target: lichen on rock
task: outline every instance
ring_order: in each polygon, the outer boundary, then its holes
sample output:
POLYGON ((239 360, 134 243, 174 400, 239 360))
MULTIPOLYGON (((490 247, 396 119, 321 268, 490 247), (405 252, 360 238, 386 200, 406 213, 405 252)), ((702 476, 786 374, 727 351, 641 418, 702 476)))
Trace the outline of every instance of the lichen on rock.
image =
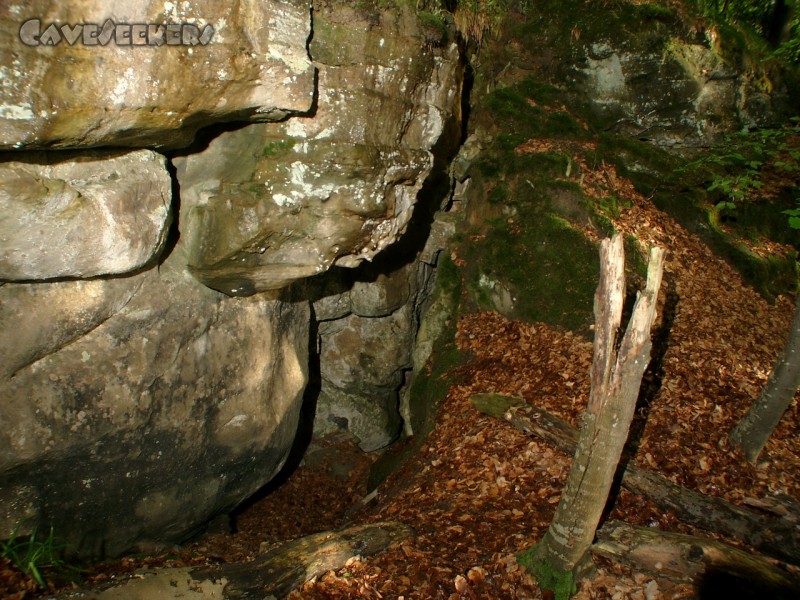
POLYGON ((244 120, 272 121, 309 110, 313 102, 314 70, 305 47, 311 32, 310 2, 302 0, 273 0, 258 3, 240 2, 222 4, 207 0, 192 0, 111 5, 103 0, 57 3, 39 0, 22 2, 4 2, 0 9, 0 28, 8 37, 0 47, 0 78, 4 92, 0 105, 0 148, 79 148, 103 146, 178 148, 189 144, 199 128, 213 123, 244 120), (142 38, 132 42, 132 24, 146 24, 142 38), (191 27, 207 32, 203 37, 184 36, 191 27), (28 38, 18 32, 28 23, 28 38))
POLYGON ((315 12, 315 32, 309 50, 318 67, 317 100, 313 113, 280 123, 254 125, 218 136, 203 152, 177 160, 183 200, 184 230, 190 249, 190 267, 198 280, 232 296, 284 288, 293 281, 321 273, 333 265, 355 267, 395 242, 407 228, 418 193, 433 165, 432 148, 453 116, 460 110, 460 67, 455 45, 440 49, 420 45, 413 12, 406 6, 369 17, 344 5, 326 5, 315 12))

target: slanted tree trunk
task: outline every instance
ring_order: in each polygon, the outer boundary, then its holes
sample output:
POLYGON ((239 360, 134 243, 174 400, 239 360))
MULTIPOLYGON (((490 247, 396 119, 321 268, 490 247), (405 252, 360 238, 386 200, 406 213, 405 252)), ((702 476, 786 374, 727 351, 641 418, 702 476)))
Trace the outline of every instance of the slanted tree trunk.
POLYGON ((663 250, 655 248, 651 251, 645 292, 638 295, 630 322, 617 352, 615 345, 621 321, 625 288, 623 243, 620 234, 602 242, 600 280, 595 296, 595 335, 590 394, 573 463, 552 523, 542 541, 523 562, 531 561, 542 585, 542 575, 555 573, 566 574, 573 572, 585 556, 593 540, 629 430, 643 374, 650 357, 650 330, 655 314, 655 305, 663 270, 663 250))
MULTIPOLYGON (((661 510, 673 512, 681 521, 706 530, 738 539, 765 554, 795 564, 800 564, 800 506, 790 498, 747 499, 746 503, 764 512, 756 512, 717 497, 713 497, 676 485, 659 473, 628 463, 620 481, 623 487, 654 502, 661 510)), ((529 435, 535 435, 567 454, 574 454, 579 439, 579 430, 560 418, 540 408, 528 405, 522 398, 497 394, 476 394, 471 399, 474 406, 483 413, 506 420, 517 429, 529 435)))
POLYGON ((729 436, 732 442, 740 447, 749 461, 755 463, 767 441, 791 402, 800 385, 800 293, 797 298, 794 317, 789 339, 759 398, 755 401, 741 422, 731 431, 729 436))

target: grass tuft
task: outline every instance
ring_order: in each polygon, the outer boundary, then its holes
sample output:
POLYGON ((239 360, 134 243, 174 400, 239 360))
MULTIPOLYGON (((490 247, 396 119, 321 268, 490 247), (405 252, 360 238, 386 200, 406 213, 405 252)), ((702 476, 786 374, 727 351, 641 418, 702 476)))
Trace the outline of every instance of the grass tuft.
POLYGON ((0 540, 0 555, 11 562, 24 573, 32 578, 42 589, 48 589, 47 581, 44 575, 45 570, 65 571, 71 569, 62 557, 66 546, 57 540, 52 526, 47 535, 42 537, 36 527, 28 536, 19 536, 20 524, 14 528, 8 540, 0 540))

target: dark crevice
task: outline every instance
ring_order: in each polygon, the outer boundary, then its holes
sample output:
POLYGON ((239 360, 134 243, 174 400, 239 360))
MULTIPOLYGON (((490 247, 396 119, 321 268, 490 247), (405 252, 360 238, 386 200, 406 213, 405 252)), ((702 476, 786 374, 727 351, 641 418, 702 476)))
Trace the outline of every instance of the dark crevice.
POLYGON ((464 69, 464 76, 462 93, 461 98, 461 113, 462 117, 461 124, 461 133, 459 146, 465 142, 469 134, 469 120, 471 112, 471 96, 475 78, 475 71, 472 64, 467 60, 464 69))
POLYGON ((172 160, 167 159, 167 171, 170 177, 171 187, 171 211, 170 215, 172 220, 169 229, 164 245, 158 258, 158 265, 161 266, 174 250, 178 243, 180 236, 180 207, 181 203, 180 184, 179 180, 177 176, 177 171, 172 160))

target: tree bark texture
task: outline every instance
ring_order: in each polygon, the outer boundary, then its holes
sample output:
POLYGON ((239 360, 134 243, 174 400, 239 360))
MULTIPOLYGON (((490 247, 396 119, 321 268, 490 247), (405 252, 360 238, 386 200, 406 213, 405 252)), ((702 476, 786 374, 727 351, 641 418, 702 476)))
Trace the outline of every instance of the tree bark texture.
POLYGON ((538 558, 559 572, 572 572, 585 556, 591 544, 608 496, 634 413, 642 376, 650 357, 650 330, 655 314, 656 299, 663 271, 663 252, 660 248, 651 251, 646 288, 637 298, 630 321, 618 351, 615 345, 621 321, 625 289, 623 244, 621 236, 615 235, 612 239, 601 242, 601 261, 600 280, 595 296, 595 336, 590 395, 573 463, 552 523, 538 548, 538 558))
POLYGON ((742 449, 746 457, 751 463, 755 463, 772 433, 794 397, 800 385, 800 294, 797 295, 795 312, 789 339, 759 398, 755 401, 743 419, 730 433, 730 440, 742 449))
POLYGON ((800 596, 800 580, 780 565, 761 556, 751 554, 723 543, 705 538, 638 527, 617 521, 612 521, 604 525, 597 533, 597 541, 591 548, 593 554, 621 563, 639 572, 694 583, 700 598, 761 598, 794 600, 800 596))
POLYGON ((343 567, 348 560, 356 556, 371 556, 412 535, 411 527, 397 522, 379 523, 355 526, 336 531, 324 532, 307 536, 284 544, 268 552, 251 562, 226 564, 194 570, 192 576, 197 580, 210 578, 227 580, 224 590, 225 599, 247 599, 282 598, 300 585, 314 577, 343 567))
MULTIPOLYGON (((694 526, 740 540, 768 555, 800 566, 800 513, 796 514, 792 506, 786 505, 770 508, 772 504, 765 501, 751 501, 783 518, 770 517, 731 503, 721 498, 712 497, 676 485, 658 473, 629 464, 623 474, 622 485, 631 491, 651 499, 661 510, 669 510, 675 513, 681 521, 694 526)), ((577 428, 540 408, 527 405, 523 399, 495 394, 478 394, 471 399, 477 409, 492 416, 503 418, 517 429, 529 435, 536 435, 569 455, 575 452, 579 435, 577 428)))

